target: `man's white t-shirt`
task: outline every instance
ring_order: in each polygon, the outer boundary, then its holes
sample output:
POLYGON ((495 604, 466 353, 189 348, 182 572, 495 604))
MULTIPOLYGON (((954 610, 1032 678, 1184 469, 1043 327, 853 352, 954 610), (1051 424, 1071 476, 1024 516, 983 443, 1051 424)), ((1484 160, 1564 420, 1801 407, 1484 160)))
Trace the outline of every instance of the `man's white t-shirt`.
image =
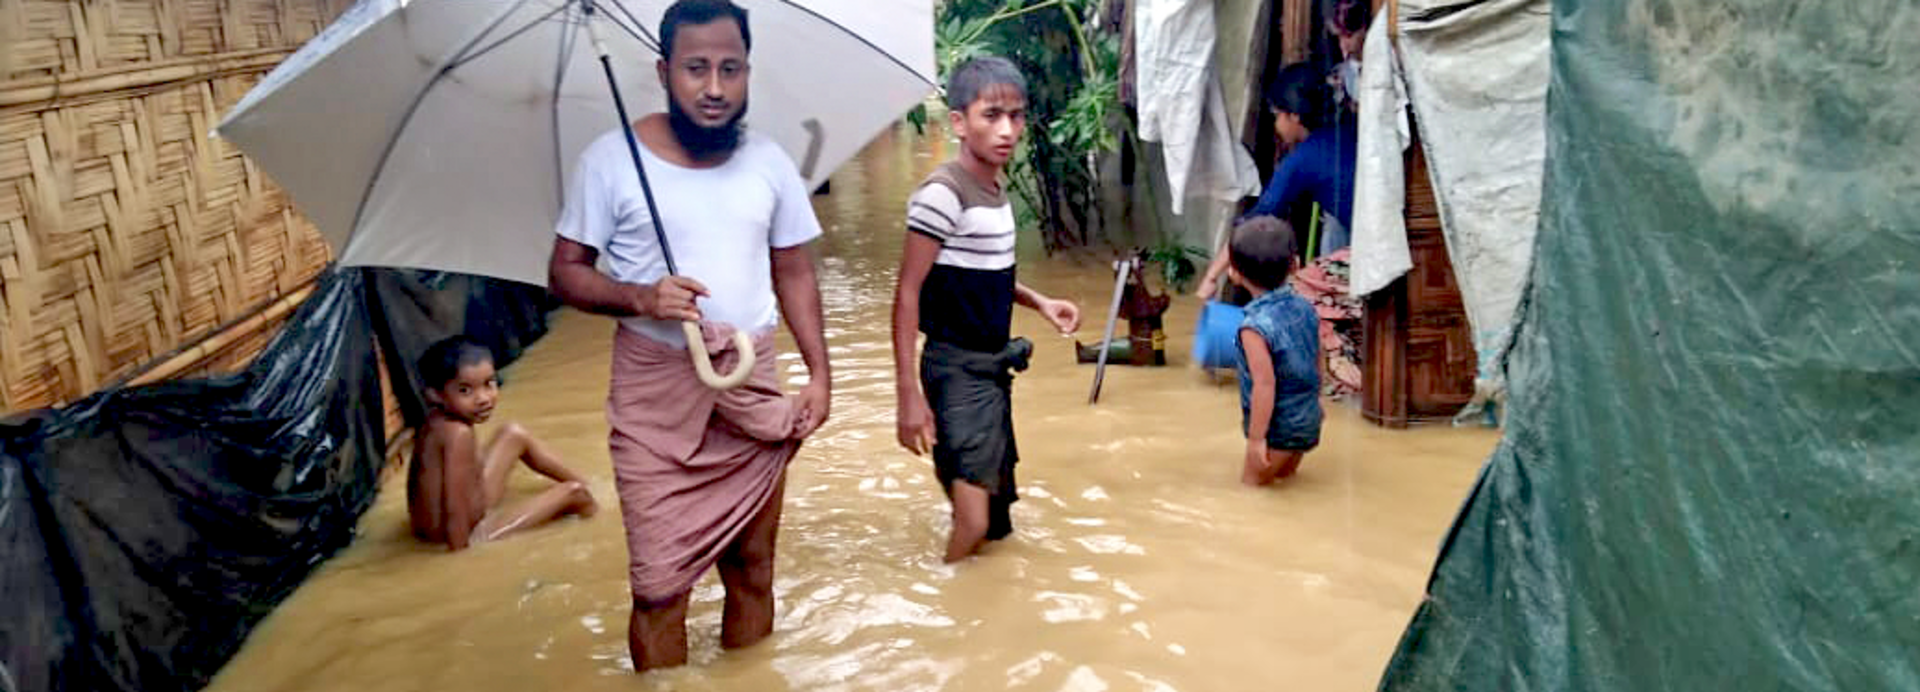
MULTIPOLYGON (((719 167, 699 169, 677 166, 656 156, 641 142, 642 156, 679 273, 702 283, 711 294, 698 302, 704 318, 756 335, 777 328, 780 314, 770 272, 770 249, 799 246, 822 235, 806 185, 786 152, 770 139, 748 131, 738 149, 719 167)), ((668 273, 623 133, 617 130, 597 138, 580 156, 556 230, 559 236, 598 249, 612 278, 623 283, 653 284, 668 273)), ((685 347, 679 324, 629 316, 620 320, 624 327, 660 342, 685 347)))

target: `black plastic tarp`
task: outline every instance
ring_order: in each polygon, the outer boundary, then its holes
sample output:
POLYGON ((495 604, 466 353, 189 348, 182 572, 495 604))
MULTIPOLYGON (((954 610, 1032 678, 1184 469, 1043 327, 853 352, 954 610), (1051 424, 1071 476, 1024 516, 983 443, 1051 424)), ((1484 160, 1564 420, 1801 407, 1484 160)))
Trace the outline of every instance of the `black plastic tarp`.
MULTIPOLYGON (((356 269, 331 271, 258 358, 241 374, 105 391, 62 409, 28 413, 0 422, 0 692, 139 691, 198 690, 228 661, 252 628, 326 558, 350 542, 358 519, 375 495, 387 439, 375 343, 390 354, 394 372, 415 380, 413 362, 429 343, 463 330, 494 349, 502 367, 545 332, 549 301, 544 289, 491 279, 402 270, 356 269)), ((402 383, 401 400, 417 407, 418 398, 402 383)))
POLYGON ((256 623, 324 558, 349 542, 357 518, 373 498, 385 444, 381 389, 359 273, 346 272, 327 277, 250 368, 236 375, 106 391, 56 411, 43 411, 8 421, 0 432, 0 594, 0 684, 19 691, 197 690, 217 671, 256 623))
POLYGON ((1785 1, 1555 0, 1543 222, 1515 351, 1506 362, 1511 388, 1509 429, 1443 547, 1428 593, 1382 682, 1383 690, 1920 690, 1920 345, 1920 5, 1904 0, 1810 3, 1785 1))

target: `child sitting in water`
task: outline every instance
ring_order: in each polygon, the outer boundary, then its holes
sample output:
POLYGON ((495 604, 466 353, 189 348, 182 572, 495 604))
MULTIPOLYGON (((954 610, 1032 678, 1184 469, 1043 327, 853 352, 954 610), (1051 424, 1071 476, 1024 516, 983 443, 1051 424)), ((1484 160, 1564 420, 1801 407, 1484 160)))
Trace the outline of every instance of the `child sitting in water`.
POLYGON ((1320 367, 1319 320, 1312 306, 1288 285, 1287 280, 1296 265, 1294 234, 1289 224, 1273 216, 1257 216, 1236 227, 1230 246, 1229 278, 1253 294, 1239 331, 1240 355, 1239 370, 1244 431, 1248 440, 1241 479, 1244 484, 1260 486, 1294 474, 1306 453, 1317 446, 1323 415, 1319 399, 1320 367))
POLYGON ((570 514, 591 517, 598 508, 580 476, 566 467, 543 445, 517 424, 508 423, 482 448, 477 445, 474 427, 490 418, 498 396, 493 360, 489 349, 460 335, 433 344, 418 362, 430 410, 415 438, 408 483, 409 515, 414 534, 422 540, 444 544, 456 551, 570 514), (497 507, 505 493, 508 475, 519 462, 559 483, 511 509, 497 507))

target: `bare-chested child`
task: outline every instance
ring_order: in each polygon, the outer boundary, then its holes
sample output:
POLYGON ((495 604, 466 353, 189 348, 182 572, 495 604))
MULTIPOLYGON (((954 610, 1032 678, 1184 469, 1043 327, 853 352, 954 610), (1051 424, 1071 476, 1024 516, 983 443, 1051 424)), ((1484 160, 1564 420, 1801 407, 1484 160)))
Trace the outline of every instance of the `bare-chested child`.
POLYGON ((562 465, 552 451, 515 422, 504 425, 483 448, 478 445, 475 426, 490 418, 499 395, 491 352, 483 345, 460 335, 431 345, 419 362, 430 412, 416 436, 408 482, 409 513, 414 534, 422 540, 444 544, 456 551, 570 514, 591 517, 598 509, 580 475, 562 465), (556 481, 556 485, 510 507, 500 507, 510 474, 522 461, 531 469, 556 481))

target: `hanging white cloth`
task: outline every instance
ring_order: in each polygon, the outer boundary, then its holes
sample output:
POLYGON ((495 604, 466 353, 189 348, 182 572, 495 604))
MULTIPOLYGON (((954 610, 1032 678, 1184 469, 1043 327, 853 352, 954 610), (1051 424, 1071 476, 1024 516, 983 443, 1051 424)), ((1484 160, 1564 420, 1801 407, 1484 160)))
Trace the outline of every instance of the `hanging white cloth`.
POLYGON ((1369 67, 1361 71, 1358 86, 1360 111, 1352 224, 1351 289, 1356 296, 1365 296, 1387 286, 1413 268, 1404 219, 1405 193, 1404 153, 1411 141, 1405 89, 1398 57, 1388 34, 1390 22, 1382 20, 1372 24, 1365 47, 1364 64, 1369 67))
POLYGON ((1258 171, 1251 157, 1235 138, 1213 59, 1217 30, 1213 0, 1140 0, 1134 10, 1138 95, 1138 127, 1141 140, 1161 143, 1173 212, 1180 215, 1189 199, 1208 199, 1227 203, 1259 191, 1258 171))

